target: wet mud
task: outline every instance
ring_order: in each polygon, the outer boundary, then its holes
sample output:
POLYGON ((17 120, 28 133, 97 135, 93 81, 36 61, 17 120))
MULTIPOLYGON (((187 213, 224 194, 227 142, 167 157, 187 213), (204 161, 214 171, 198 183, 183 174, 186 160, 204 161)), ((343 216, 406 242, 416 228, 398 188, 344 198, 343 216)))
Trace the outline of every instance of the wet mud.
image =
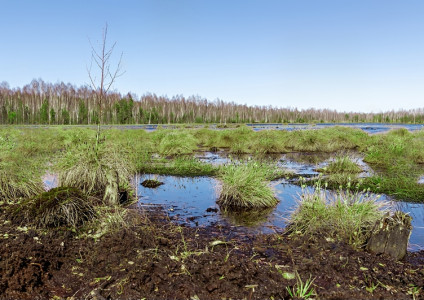
POLYGON ((43 233, 29 229, 18 228, 8 223, 3 213, 0 218, 0 299, 211 299, 290 299, 287 288, 295 289, 297 283, 294 274, 298 273, 301 280, 313 279, 313 287, 319 299, 413 299, 423 299, 424 275, 424 252, 409 252, 401 263, 383 255, 379 256, 363 251, 357 251, 344 244, 331 242, 320 236, 292 238, 283 234, 235 234, 229 226, 209 226, 202 228, 178 226, 168 221, 162 210, 147 213, 133 208, 128 215, 128 226, 97 239, 92 238, 80 239, 76 234, 66 230, 60 230, 43 233))

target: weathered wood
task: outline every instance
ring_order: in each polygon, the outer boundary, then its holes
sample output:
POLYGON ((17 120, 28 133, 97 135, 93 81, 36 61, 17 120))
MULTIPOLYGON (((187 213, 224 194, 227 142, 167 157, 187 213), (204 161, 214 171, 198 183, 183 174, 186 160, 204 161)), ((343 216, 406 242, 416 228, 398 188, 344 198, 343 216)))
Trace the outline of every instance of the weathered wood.
POLYGON ((386 254, 398 260, 400 260, 404 258, 407 252, 407 247, 412 228, 411 223, 412 217, 402 212, 398 211, 391 215, 387 213, 381 220, 377 221, 369 239, 367 245, 367 250, 377 254, 386 254))

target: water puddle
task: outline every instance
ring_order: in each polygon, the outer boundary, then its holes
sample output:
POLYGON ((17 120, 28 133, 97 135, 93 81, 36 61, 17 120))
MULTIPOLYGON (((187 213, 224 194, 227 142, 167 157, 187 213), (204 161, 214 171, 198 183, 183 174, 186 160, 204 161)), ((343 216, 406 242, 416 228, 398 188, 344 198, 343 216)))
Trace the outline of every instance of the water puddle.
POLYGON ((222 165, 230 162, 232 158, 230 158, 222 152, 210 152, 206 151, 208 152, 199 152, 195 154, 195 156, 200 162, 209 163, 213 165, 222 165))
POLYGON ((42 180, 44 185, 44 189, 47 191, 58 186, 58 178, 56 174, 54 174, 47 172, 46 174, 42 176, 42 180))
POLYGON ((325 154, 320 154, 294 153, 289 153, 282 156, 277 165, 281 167, 285 168, 290 171, 297 175, 304 177, 313 177, 320 174, 315 170, 324 166, 324 162, 332 156, 325 154))
POLYGON ((218 183, 215 179, 207 177, 188 177, 166 176, 158 176, 146 174, 146 175, 137 176, 137 190, 139 202, 142 207, 147 210, 151 207, 160 206, 174 219, 200 226, 205 225, 209 225, 218 220, 215 212, 219 209, 215 202, 216 198, 215 194, 215 190, 218 183), (164 184, 156 188, 145 188, 140 183, 148 179, 156 179, 164 183, 164 184))
MULTIPOLYGON (((187 224, 191 226, 227 225, 233 226, 235 231, 241 232, 270 233, 283 231, 291 212, 297 207, 297 200, 304 190, 299 186, 288 183, 283 180, 272 182, 277 198, 281 201, 275 208, 247 213, 234 213, 221 211, 216 202, 219 183, 216 179, 207 177, 197 177, 193 178, 170 176, 159 176, 147 174, 145 175, 137 176, 138 185, 139 206, 146 210, 159 206, 168 212, 169 217, 178 222, 187 224), (153 189, 145 188, 140 185, 143 180, 156 178, 165 184, 153 189)), ((391 201, 389 197, 382 195, 380 201, 390 201, 394 209, 399 209, 410 214, 413 218, 413 231, 410 238, 409 250, 414 251, 424 249, 424 204, 391 201)), ((313 187, 307 187, 306 191, 313 191, 313 187)))

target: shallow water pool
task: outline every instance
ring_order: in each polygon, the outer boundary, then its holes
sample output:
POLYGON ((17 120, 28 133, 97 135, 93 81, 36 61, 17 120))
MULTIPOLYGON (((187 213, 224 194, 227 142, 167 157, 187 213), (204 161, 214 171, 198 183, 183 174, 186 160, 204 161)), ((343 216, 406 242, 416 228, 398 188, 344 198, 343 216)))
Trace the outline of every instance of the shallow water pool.
MULTIPOLYGON (((216 203, 219 192, 219 181, 209 177, 193 177, 161 176, 148 174, 137 176, 139 204, 144 209, 160 206, 167 212, 170 218, 178 222, 188 224, 192 226, 227 225, 233 226, 235 231, 243 231, 269 233, 283 231, 291 212, 297 207, 297 201, 304 190, 300 186, 288 183, 283 180, 275 181, 271 183, 280 202, 275 208, 247 213, 229 213, 221 210, 216 203), (144 187, 140 185, 142 181, 154 178, 165 183, 154 189, 144 187)), ((391 201, 389 197, 382 195, 380 200, 390 201, 392 208, 401 210, 410 214, 413 218, 413 229, 410 239, 409 250, 414 251, 424 249, 424 204, 391 201)), ((313 191, 312 187, 307 187, 305 191, 313 191)))

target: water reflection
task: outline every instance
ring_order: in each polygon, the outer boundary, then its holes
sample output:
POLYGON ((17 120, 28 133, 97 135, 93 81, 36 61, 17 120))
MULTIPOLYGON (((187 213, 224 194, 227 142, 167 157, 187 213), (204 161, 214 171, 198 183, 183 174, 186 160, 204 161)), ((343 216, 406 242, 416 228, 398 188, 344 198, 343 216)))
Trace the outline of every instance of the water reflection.
POLYGON ((46 174, 42 176, 42 180, 44 185, 44 189, 47 191, 58 186, 58 178, 57 174, 53 174, 48 172, 46 174))
POLYGON ((255 227, 260 226, 268 221, 270 214, 273 212, 274 208, 261 208, 263 209, 237 210, 238 211, 231 210, 221 209, 221 215, 228 221, 232 224, 239 226, 251 227, 255 227))
MULTIPOLYGON (((192 178, 172 176, 158 176, 146 174, 138 177, 138 189, 139 203, 145 207, 151 205, 162 206, 172 219, 194 226, 207 226, 212 224, 233 225, 236 230, 267 233, 283 231, 292 211, 296 209, 301 194, 305 192, 313 192, 313 187, 307 187, 303 189, 297 185, 291 184, 284 180, 275 181, 271 183, 277 197, 280 201, 276 207, 268 209, 249 212, 231 212, 220 210, 216 203, 218 180, 207 177, 196 177, 192 178), (140 184, 143 180, 155 178, 166 184, 154 189, 143 188, 140 184)), ((424 204, 392 201, 390 197, 383 195, 378 200, 383 201, 389 201, 393 210, 397 209, 410 214, 413 218, 412 223, 413 229, 410 240, 409 250, 416 251, 424 248, 424 204)))

